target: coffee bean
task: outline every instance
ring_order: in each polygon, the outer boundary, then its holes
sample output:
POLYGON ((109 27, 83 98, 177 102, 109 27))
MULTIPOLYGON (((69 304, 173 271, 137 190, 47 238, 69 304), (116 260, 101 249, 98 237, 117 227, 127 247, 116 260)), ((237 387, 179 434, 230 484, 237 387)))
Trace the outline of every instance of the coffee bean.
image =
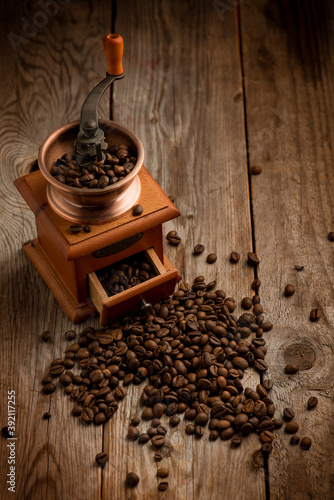
POLYGON ((186 428, 185 429, 186 434, 191 435, 195 433, 195 426, 192 424, 187 424, 186 428))
POLYGON ((235 448, 239 447, 242 443, 243 440, 242 437, 238 436, 233 436, 231 439, 231 447, 235 448))
POLYGON ((334 232, 332 231, 333 232, 329 232, 327 236, 329 241, 334 241, 334 232))
POLYGON ((302 450, 308 450, 311 446, 312 442, 310 438, 308 437, 303 437, 300 442, 300 446, 302 450))
POLYGON ((49 420, 51 417, 51 413, 49 412, 45 412, 42 417, 43 420, 49 420))
POLYGON ((161 478, 165 478, 168 477, 169 473, 169 469, 165 467, 160 467, 162 468, 158 468, 157 475, 157 476, 161 478))
POLYGON ((299 271, 303 271, 305 267, 306 266, 295 265, 294 268, 295 270, 299 271))
POLYGON ((214 253, 210 253, 209 255, 208 253, 207 260, 206 258, 207 263, 211 264, 215 263, 217 259, 217 255, 214 253))
POLYGON ((312 409, 316 407, 318 403, 318 398, 317 398, 313 396, 309 398, 307 402, 307 409, 312 409))
POLYGON ((266 454, 267 454, 271 453, 273 448, 272 443, 273 442, 264 442, 261 447, 262 452, 266 454))
POLYGON ((169 425, 172 427, 174 427, 178 426, 180 422, 180 418, 176 415, 175 415, 171 417, 169 421, 169 425))
POLYGON ((72 234, 78 234, 83 230, 83 226, 78 224, 75 224, 71 225, 69 229, 72 234))
POLYGON ((178 246, 181 242, 182 241, 180 237, 181 236, 175 235, 174 236, 170 236, 168 239, 168 241, 171 245, 176 246, 178 246))
POLYGON ((254 279, 251 286, 253 290, 258 291, 261 285, 261 283, 260 279, 256 278, 257 279, 254 279))
POLYGON ((157 434, 151 438, 151 442, 154 446, 159 447, 163 446, 165 443, 165 437, 163 435, 157 434))
POLYGON ((74 330, 70 330, 65 333, 65 338, 67 341, 71 341, 75 339, 76 337, 76 332, 74 330))
POLYGON ((239 262, 240 258, 240 254, 237 254, 239 253, 233 251, 232 253, 231 251, 230 258, 230 262, 234 264, 238 262, 239 262))
POLYGON ((133 214, 134 216, 138 216, 142 214, 143 213, 143 209, 142 205, 138 204, 133 207, 133 214))
POLYGON ((314 322, 318 321, 320 319, 321 315, 321 310, 317 308, 315 308, 311 310, 310 315, 310 320, 314 322))
POLYGON ((131 472, 127 474, 126 479, 126 483, 127 487, 132 488, 136 487, 138 484, 140 480, 138 475, 133 472, 131 472))
POLYGON ((287 284, 284 291, 284 295, 287 297, 288 297, 292 296, 295 292, 295 288, 294 285, 290 284, 287 284))
POLYGON ((83 231, 87 233, 91 232, 91 227, 88 225, 84 225, 83 227, 83 231))
POLYGON ((291 421, 286 424, 285 429, 284 429, 286 433, 293 434, 294 434, 298 431, 299 427, 299 426, 296 421, 291 421))
POLYGON ((283 420, 279 419, 273 419, 273 421, 272 421, 274 425, 275 429, 278 429, 282 427, 283 425, 283 420))
POLYGON ((44 385, 48 384, 52 382, 52 377, 50 375, 46 375, 48 376, 43 377, 42 381, 40 382, 44 385))
POLYGON ((246 297, 242 299, 241 305, 243 309, 248 310, 252 307, 252 300, 248 297, 246 297))
POLYGON ((255 165, 251 167, 250 170, 251 175, 258 175, 262 173, 262 168, 259 166, 255 165))
POLYGON ((294 445, 298 445, 300 441, 300 438, 297 436, 292 436, 290 439, 290 444, 294 446, 294 445))
POLYGON ((259 264, 259 260, 256 253, 250 252, 249 251, 247 258, 248 256, 248 263, 250 266, 257 267, 259 264))
POLYGON ((62 373, 59 378, 59 382, 64 386, 68 386, 72 381, 71 377, 69 375, 62 373))
MULTIPOLYGON (((261 315, 263 312, 263 308, 261 304, 255 304, 253 307, 253 312, 255 315, 256 316, 261 315)), ((263 330, 263 327, 262 328, 263 330)))
POLYGON ((83 409, 82 406, 78 405, 75 405, 72 409, 72 415, 75 416, 80 416, 83 409))
POLYGON ((168 489, 169 483, 166 481, 162 482, 160 482, 158 487, 159 491, 166 491, 168 489))
POLYGON ((9 438, 13 437, 9 431, 8 427, 6 426, 1 429, 1 433, 3 437, 8 439, 9 438))
POLYGON ((55 384, 51 383, 50 383, 43 385, 43 390, 44 394, 52 394, 56 389, 56 388, 55 384))
POLYGON ((146 433, 140 433, 138 439, 139 443, 143 444, 147 443, 150 439, 150 436, 146 433))
POLYGON ((265 322, 261 324, 261 329, 262 327, 263 332, 267 332, 271 330, 273 327, 272 323, 268 322, 265 322))
POLYGON ((128 431, 127 437, 129 440, 133 440, 133 441, 137 440, 140 434, 139 430, 135 427, 130 427, 128 431))
POLYGON ((197 255, 201 254, 205 249, 204 245, 200 244, 197 244, 194 248, 194 254, 197 255))
POLYGON ((136 427, 138 426, 140 422, 140 418, 138 417, 133 417, 130 422, 132 427, 136 427))
POLYGON ((101 452, 97 454, 95 458, 95 461, 98 466, 103 466, 109 459, 108 454, 104 452, 101 452))
POLYGON ((284 408, 283 412, 283 416, 284 420, 288 421, 293 419, 294 417, 295 419, 295 413, 292 408, 284 408))
POLYGON ((41 340, 44 342, 48 342, 50 340, 51 336, 51 332, 47 330, 45 331, 41 334, 41 340))
POLYGON ((94 419, 94 411, 89 407, 84 407, 81 413, 81 418, 87 423, 91 423, 94 419))
POLYGON ((299 365, 295 363, 290 363, 285 366, 285 370, 284 370, 286 374, 291 375, 295 374, 299 372, 299 365))
POLYGON ((106 417, 104 413, 100 412, 94 416, 94 421, 95 425, 103 425, 106 421, 106 417))
POLYGON ((168 197, 173 204, 175 200, 175 197, 172 195, 169 195, 168 197))

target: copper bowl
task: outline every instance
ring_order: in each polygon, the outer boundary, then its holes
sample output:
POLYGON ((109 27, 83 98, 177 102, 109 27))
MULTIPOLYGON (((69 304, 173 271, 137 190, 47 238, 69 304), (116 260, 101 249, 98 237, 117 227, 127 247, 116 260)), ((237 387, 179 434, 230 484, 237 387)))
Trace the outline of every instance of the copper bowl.
POLYGON ((65 154, 74 150, 74 145, 79 129, 79 121, 67 124, 53 131, 44 141, 39 151, 38 160, 40 171, 48 182, 47 197, 50 207, 60 216, 69 221, 84 224, 102 224, 120 217, 134 206, 139 198, 141 190, 141 186, 138 174, 144 159, 144 149, 139 137, 127 128, 115 122, 108 120, 99 120, 99 126, 104 132, 106 142, 110 145, 126 144, 134 150, 137 161, 133 170, 122 180, 105 188, 83 189, 70 186, 61 183, 49 173, 56 160, 65 154))

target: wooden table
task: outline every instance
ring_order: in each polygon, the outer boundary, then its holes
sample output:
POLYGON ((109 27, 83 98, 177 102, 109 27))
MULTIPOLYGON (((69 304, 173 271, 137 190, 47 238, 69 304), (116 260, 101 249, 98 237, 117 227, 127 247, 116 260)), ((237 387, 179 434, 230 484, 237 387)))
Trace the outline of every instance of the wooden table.
MULTIPOLYGON (((334 243, 327 240, 328 231, 334 231, 334 98, 333 1, 257 0, 220 1, 121 0, 53 2, 53 10, 45 14, 38 2, 1 2, 1 105, 0 126, 1 184, 1 301, 2 305, 1 378, 1 427, 7 423, 7 389, 16 391, 16 495, 7 491, 8 451, 6 440, 1 438, 0 498, 76 500, 167 499, 295 500, 334 498, 333 416, 334 243), (299 436, 312 436, 313 444, 309 452, 289 445, 289 436, 279 430, 268 462, 260 459, 258 437, 253 435, 234 451, 226 441, 209 442, 207 436, 199 441, 183 435, 184 423, 170 435, 174 450, 165 463, 171 470, 169 490, 159 493, 152 449, 125 440, 129 417, 139 409, 138 388, 133 387, 117 414, 104 429, 79 424, 70 415, 71 405, 59 389, 51 396, 42 396, 40 381, 52 359, 62 355, 66 347, 64 332, 73 327, 21 249, 21 243, 35 236, 34 216, 13 186, 13 180, 33 169, 40 143, 54 129, 77 118, 87 92, 105 75, 106 64, 101 42, 104 35, 112 31, 121 33, 125 40, 124 65, 126 76, 101 103, 100 117, 111 118, 131 128, 141 137, 146 153, 145 165, 167 193, 174 195, 182 217, 165 225, 165 232, 176 228, 184 243, 175 249, 166 245, 166 253, 187 281, 202 273, 209 280, 216 279, 229 296, 239 299, 250 294, 254 271, 246 263, 247 252, 255 249, 260 259, 261 297, 268 317, 276 326, 267 336, 269 375, 276 383, 272 393, 279 417, 287 405, 295 410, 300 427, 299 436), (142 479, 135 491, 125 490, 124 479, 127 471, 137 471, 142 479), (301 362, 302 370, 294 377, 283 374, 289 355, 301 362), (103 449, 109 453, 110 461, 103 470, 94 465, 95 455, 103 449), (296 284, 296 295, 287 299, 282 294, 286 283, 296 284), (311 308, 319 307, 323 315, 317 324, 308 319, 311 308), (195 259, 191 248, 200 241, 208 252, 195 259), (305 409, 308 397, 318 396, 319 406, 311 412, 305 409), (212 266, 205 263, 205 254, 216 251, 219 260, 212 266), (242 255, 239 264, 231 265, 228 256, 233 249, 242 255), (52 332, 52 340, 44 345, 39 337, 46 328, 52 332), (250 176, 250 166, 260 165, 264 171, 258 176, 250 176), (47 410, 53 415, 49 421, 41 420, 47 410), (304 271, 296 271, 294 265, 304 266, 304 271)), ((260 379, 256 373, 248 369, 246 384, 254 388, 260 379)), ((84 324, 98 326, 98 318, 84 324)))

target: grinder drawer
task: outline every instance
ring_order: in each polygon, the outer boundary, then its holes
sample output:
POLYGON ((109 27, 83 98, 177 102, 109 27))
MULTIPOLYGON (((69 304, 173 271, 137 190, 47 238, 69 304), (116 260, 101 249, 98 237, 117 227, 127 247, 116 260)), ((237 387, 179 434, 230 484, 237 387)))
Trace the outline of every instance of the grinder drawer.
POLYGON ((176 282, 181 278, 177 270, 164 255, 164 260, 163 264, 152 247, 143 252, 147 261, 150 263, 156 275, 149 279, 128 289, 109 297, 95 272, 88 274, 89 291, 90 297, 96 308, 100 314, 100 324, 104 325, 137 309, 142 298, 147 302, 154 303, 174 293, 176 282))

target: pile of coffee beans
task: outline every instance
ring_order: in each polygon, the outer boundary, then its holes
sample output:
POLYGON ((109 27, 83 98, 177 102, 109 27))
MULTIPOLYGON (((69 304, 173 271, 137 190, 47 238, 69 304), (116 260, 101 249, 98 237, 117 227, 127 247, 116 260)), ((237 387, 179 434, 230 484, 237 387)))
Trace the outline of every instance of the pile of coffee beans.
MULTIPOLYGON (((132 315, 99 330, 88 327, 81 332, 77 341, 71 344, 66 351, 64 359, 58 358, 51 362, 48 374, 42 380, 44 394, 52 394, 56 389, 55 378, 59 377, 59 382, 67 396, 73 400, 72 415, 80 418, 87 424, 102 425, 115 414, 121 400, 125 398, 129 384, 139 385, 146 380, 140 399, 143 409, 140 416, 134 416, 129 423, 127 438, 142 445, 149 442, 156 451, 153 459, 158 462, 170 453, 168 438, 168 429, 160 420, 165 414, 168 418, 169 427, 174 428, 180 424, 182 415, 186 424, 184 432, 200 440, 206 434, 210 441, 221 440, 230 441, 232 449, 238 447, 250 433, 258 434, 262 454, 271 453, 275 431, 285 424, 284 432, 292 435, 290 445, 299 444, 302 450, 308 450, 312 444, 310 438, 295 436, 299 428, 293 409, 286 407, 281 418, 275 417, 276 410, 275 405, 269 395, 274 383, 264 376, 268 368, 265 358, 267 351, 264 334, 272 329, 273 325, 265 320, 258 293, 261 283, 259 279, 253 280, 252 287, 257 293, 252 299, 245 297, 240 304, 247 310, 238 317, 233 314, 237 305, 232 297, 227 297, 224 291, 216 288, 216 282, 205 283, 204 276, 197 276, 192 285, 181 283, 178 290, 170 297, 154 304, 149 312, 132 315), (261 376, 261 382, 254 388, 244 387, 243 380, 247 368, 254 368, 261 376), (74 371, 75 365, 79 365, 79 374, 74 371), (146 421, 149 427, 139 429, 146 421)), ((134 473, 129 473, 126 479, 127 487, 136 487, 140 478, 134 473)), ((109 459, 105 452, 96 455, 96 463, 101 466, 109 459)), ((166 479, 169 474, 168 468, 158 468, 158 479, 166 479)), ((312 410, 318 403, 317 397, 310 397, 307 403, 307 409, 312 410)), ((168 488, 168 480, 159 482, 159 490, 163 491, 168 488)), ((290 374, 294 372, 294 367, 284 370, 290 374)))
POLYGON ((132 171, 136 164, 137 159, 130 147, 123 144, 118 146, 114 145, 110 146, 105 152, 105 159, 101 161, 96 160, 90 165, 86 167, 81 167, 76 160, 76 153, 67 153, 57 160, 51 168, 50 172, 60 183, 79 188, 87 189, 98 188, 103 188, 116 183, 126 177, 132 171))
POLYGON ((133 256, 118 263, 113 264, 96 272, 96 274, 103 287, 109 296, 112 296, 148 280, 156 276, 156 274, 151 264, 146 259, 144 254, 140 253, 133 256))

